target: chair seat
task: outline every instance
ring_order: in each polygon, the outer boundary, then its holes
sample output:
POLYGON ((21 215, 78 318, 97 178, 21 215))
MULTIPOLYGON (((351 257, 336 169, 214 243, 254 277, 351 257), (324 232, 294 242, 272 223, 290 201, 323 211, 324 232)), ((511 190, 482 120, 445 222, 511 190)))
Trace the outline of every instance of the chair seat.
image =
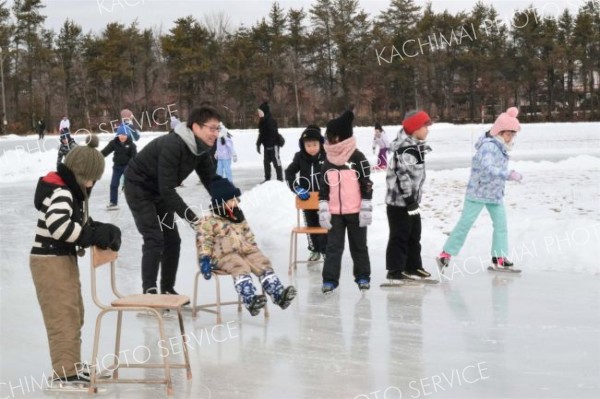
POLYGON ((292 231, 298 234, 328 234, 329 231, 327 229, 320 227, 295 227, 292 231))
POLYGON ((135 294, 114 300, 111 305, 115 307, 125 307, 130 306, 137 307, 137 306, 153 308, 164 308, 177 309, 190 301, 189 297, 182 295, 167 295, 159 294, 161 295, 149 294, 135 294))

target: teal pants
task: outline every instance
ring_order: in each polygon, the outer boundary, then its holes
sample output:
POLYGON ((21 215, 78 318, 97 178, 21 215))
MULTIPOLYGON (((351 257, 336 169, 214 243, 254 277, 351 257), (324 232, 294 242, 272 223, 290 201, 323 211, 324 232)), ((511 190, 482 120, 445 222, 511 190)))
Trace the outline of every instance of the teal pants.
POLYGON ((446 242, 443 248, 445 252, 453 256, 458 255, 473 224, 484 207, 486 207, 491 217, 493 224, 493 233, 491 255, 495 257, 504 257, 508 256, 508 235, 506 215, 503 204, 494 204, 477 202, 466 199, 460 219, 446 242))

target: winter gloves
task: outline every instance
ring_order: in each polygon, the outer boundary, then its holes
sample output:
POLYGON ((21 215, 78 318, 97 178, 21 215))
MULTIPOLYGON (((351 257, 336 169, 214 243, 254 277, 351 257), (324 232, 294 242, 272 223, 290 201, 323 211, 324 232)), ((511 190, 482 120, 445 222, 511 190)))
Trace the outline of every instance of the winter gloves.
POLYGON ((203 256, 200 260, 200 270, 203 276, 206 280, 210 280, 212 276, 212 271, 211 258, 208 256, 203 256))
POLYGON ((512 169, 508 177, 508 180, 519 182, 522 180, 523 176, 519 173, 513 170, 512 169))
POLYGON ((318 210, 319 218, 319 222, 320 226, 328 230, 332 228, 331 221, 331 215, 329 211, 328 201, 319 201, 319 212, 318 210))
POLYGON ((121 230, 115 225, 106 223, 96 222, 90 218, 82 228, 81 233, 77 241, 77 244, 82 247, 88 247, 94 245, 102 249, 110 249, 114 251, 119 251, 121 244, 121 230))
POLYGON ((361 206, 359 214, 359 227, 365 227, 369 226, 372 222, 372 205, 371 200, 364 200, 364 198, 361 202, 361 206))
POLYGON ((417 202, 413 202, 411 203, 407 203, 407 212, 409 216, 415 216, 420 214, 420 210, 419 206, 417 202))
MULTIPOLYGON (((361 200, 361 207, 359 213, 359 227, 365 227, 369 226, 372 222, 372 204, 371 200, 361 200)), ((328 230, 332 228, 331 219, 331 215, 329 209, 328 201, 319 201, 319 223, 321 227, 328 229, 328 230)))
POLYGON ((310 197, 310 192, 307 190, 301 187, 296 187, 294 190, 300 200, 305 201, 309 199, 310 197))

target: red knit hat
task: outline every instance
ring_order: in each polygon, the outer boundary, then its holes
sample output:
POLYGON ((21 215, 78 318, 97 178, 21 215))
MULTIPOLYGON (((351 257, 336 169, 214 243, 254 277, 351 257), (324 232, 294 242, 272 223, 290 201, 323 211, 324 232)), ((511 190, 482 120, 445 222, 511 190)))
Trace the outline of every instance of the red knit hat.
POLYGON ((497 135, 502 131, 513 131, 517 132, 520 131, 520 124, 517 118, 519 112, 516 107, 511 107, 506 110, 506 112, 502 113, 498 116, 491 129, 489 133, 493 136, 497 135))
POLYGON ((402 123, 404 131, 409 135, 411 135, 417 130, 424 126, 428 126, 432 124, 432 122, 429 116, 426 112, 422 111, 412 111, 407 113, 402 123))

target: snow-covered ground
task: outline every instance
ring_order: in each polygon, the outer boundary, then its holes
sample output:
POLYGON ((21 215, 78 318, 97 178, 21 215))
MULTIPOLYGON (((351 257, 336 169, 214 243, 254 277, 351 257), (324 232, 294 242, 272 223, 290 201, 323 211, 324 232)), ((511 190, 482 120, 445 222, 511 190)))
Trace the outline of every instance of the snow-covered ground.
MULTIPOLYGON (((174 370, 176 397, 249 398, 377 398, 387 397, 493 398, 600 397, 600 298, 600 267, 596 261, 600 237, 600 123, 560 124, 526 124, 517 139, 510 166, 524 175, 522 184, 508 183, 505 197, 512 257, 524 271, 522 276, 490 275, 487 271, 491 237, 491 221, 485 211, 476 223, 463 250, 439 285, 388 292, 376 287, 385 277, 385 250, 388 232, 384 201, 385 189, 384 173, 375 171, 374 220, 368 236, 373 273, 373 289, 362 299, 351 278, 351 259, 346 252, 339 294, 326 300, 320 295, 320 267, 301 267, 293 281, 300 291, 296 303, 285 312, 273 308, 270 320, 237 315, 233 308, 225 310, 224 319, 236 328, 222 343, 210 342, 192 350, 193 381, 187 384, 182 373, 174 370)), ((37 178, 55 166, 58 139, 51 137, 40 143, 36 137, 14 137, 0 139, 0 219, 3 229, 0 250, 0 397, 43 397, 39 390, 11 389, 26 378, 38 378, 50 368, 47 341, 28 267, 28 256, 36 219, 32 196, 37 178)), ((422 206, 423 232, 422 244, 425 267, 435 273, 434 259, 460 214, 474 143, 483 130, 483 126, 438 124, 431 127, 428 174, 422 206)), ((277 273, 287 281, 289 232, 295 221, 293 197, 284 184, 275 181, 256 186, 262 179, 262 159, 255 150, 256 131, 232 131, 240 162, 233 165, 234 180, 244 191, 241 204, 264 252, 272 259, 277 273)), ((118 272, 121 292, 140 292, 140 237, 122 196, 120 212, 105 212, 111 171, 109 167, 92 195, 91 212, 95 219, 117 223, 125 233, 118 272)), ((177 290, 191 295, 196 264, 191 229, 181 222, 182 252, 177 290)), ((83 354, 89 361, 94 320, 98 312, 89 295, 88 257, 80 260, 87 320, 83 333, 83 354)), ((154 323, 148 320, 132 318, 126 322, 126 346, 155 345, 154 323)), ((189 205, 206 207, 208 195, 191 175, 179 191, 189 205)), ((108 386, 106 397, 161 397, 163 390, 108 386)), ((282 129, 287 141, 281 155, 285 166, 291 161, 301 129, 282 129)), ((213 316, 202 314, 196 321, 186 316, 187 330, 199 335, 214 328, 213 316)), ((372 161, 372 128, 355 128, 359 147, 372 161)), ((143 132, 140 148, 160 133, 143 132)), ((207 302, 213 291, 212 283, 201 282, 207 302)), ((110 350, 111 327, 106 324, 105 353, 110 350)), ((223 283, 226 296, 233 292, 228 282, 223 283)), ((391 137, 398 127, 385 127, 391 137)), ((304 240, 301 236, 301 256, 305 256, 304 240)), ((104 134, 101 147, 111 138, 104 134)))

